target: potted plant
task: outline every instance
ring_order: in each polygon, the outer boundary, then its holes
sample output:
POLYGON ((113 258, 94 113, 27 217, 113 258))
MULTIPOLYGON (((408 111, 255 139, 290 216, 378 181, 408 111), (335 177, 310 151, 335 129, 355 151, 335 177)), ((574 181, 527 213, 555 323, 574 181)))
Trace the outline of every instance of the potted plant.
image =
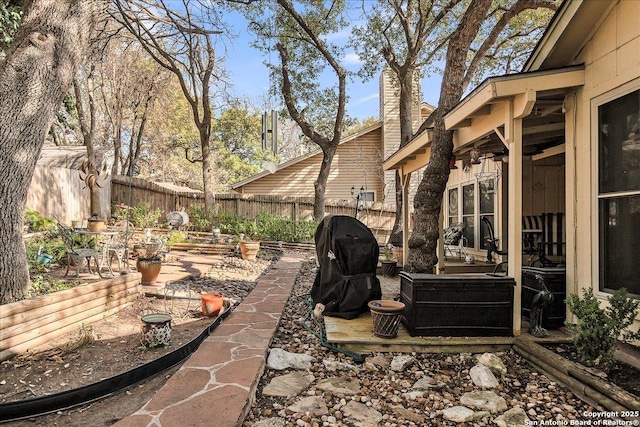
POLYGON ((260 242, 258 238, 258 229, 257 225, 255 221, 247 223, 240 229, 245 232, 239 234, 239 245, 243 260, 255 261, 257 253, 260 247, 260 242))
POLYGON ((147 238, 147 240, 136 246, 136 248, 138 255, 136 263, 136 270, 142 274, 141 283, 143 285, 151 285, 155 284, 161 268, 162 258, 163 241, 160 239, 147 238))
POLYGON ((391 277, 396 276, 397 266, 397 260, 393 251, 393 244, 389 244, 383 248, 381 253, 382 253, 381 269, 384 276, 391 277))

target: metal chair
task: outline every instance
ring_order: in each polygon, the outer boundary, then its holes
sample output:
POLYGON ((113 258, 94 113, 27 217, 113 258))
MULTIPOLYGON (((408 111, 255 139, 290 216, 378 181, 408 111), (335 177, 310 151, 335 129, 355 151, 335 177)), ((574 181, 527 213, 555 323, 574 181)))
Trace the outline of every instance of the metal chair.
POLYGON ((505 250, 498 250, 498 244, 499 238, 496 237, 494 231, 493 226, 490 220, 486 216, 482 216, 481 219, 485 224, 487 228, 489 236, 486 239, 488 245, 487 252, 487 256, 486 263, 493 263, 493 253, 503 256, 509 253, 505 250))
POLYGON ((111 275, 114 275, 112 268, 112 262, 114 255, 118 262, 118 270, 120 273, 133 271, 129 264, 129 243, 135 231, 135 229, 132 223, 128 221, 122 221, 116 224, 116 227, 118 234, 112 237, 106 246, 106 254, 107 266, 111 275), (124 266, 126 270, 122 270, 124 266))
POLYGON ((59 222, 57 225, 60 236, 62 239, 65 246, 67 262, 65 274, 65 278, 68 274, 69 270, 69 266, 73 263, 76 268, 76 277, 79 277, 79 273, 80 267, 84 265, 86 260, 86 262, 89 273, 93 274, 91 267, 91 259, 94 258, 96 270, 100 274, 100 270, 98 260, 101 256, 101 251, 93 248, 80 246, 79 245, 74 238, 73 230, 59 222))

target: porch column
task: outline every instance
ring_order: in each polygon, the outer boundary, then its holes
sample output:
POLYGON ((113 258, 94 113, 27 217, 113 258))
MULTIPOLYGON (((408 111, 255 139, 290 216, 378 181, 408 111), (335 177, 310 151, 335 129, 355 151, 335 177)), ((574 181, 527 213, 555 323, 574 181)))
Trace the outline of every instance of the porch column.
POLYGON ((521 297, 522 241, 522 118, 514 118, 514 103, 510 101, 505 122, 505 142, 509 149, 508 166, 508 202, 509 206, 508 211, 508 275, 515 279, 513 315, 513 334, 518 337, 521 333, 521 297))

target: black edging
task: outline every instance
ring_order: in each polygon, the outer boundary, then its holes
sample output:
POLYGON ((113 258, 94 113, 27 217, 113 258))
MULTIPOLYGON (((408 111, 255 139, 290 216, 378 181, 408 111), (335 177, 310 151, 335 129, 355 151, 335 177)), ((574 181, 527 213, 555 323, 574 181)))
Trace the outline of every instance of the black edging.
POLYGON ((143 381, 168 369, 173 367, 183 361, 195 351, 206 337, 230 314, 234 306, 230 306, 209 325, 193 340, 177 349, 157 359, 115 376, 75 389, 50 395, 42 396, 36 398, 0 404, 0 423, 48 414, 63 409, 67 409, 101 399, 143 381))

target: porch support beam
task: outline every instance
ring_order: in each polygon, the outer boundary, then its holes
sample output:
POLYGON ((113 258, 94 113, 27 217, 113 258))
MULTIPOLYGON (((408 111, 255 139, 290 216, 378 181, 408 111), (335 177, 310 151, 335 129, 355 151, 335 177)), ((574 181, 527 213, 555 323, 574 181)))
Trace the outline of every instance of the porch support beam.
POLYGON ((516 118, 514 108, 518 104, 512 101, 507 108, 505 119, 505 140, 509 150, 508 185, 508 214, 507 218, 508 228, 508 275, 515 279, 513 315, 513 334, 518 337, 521 333, 521 293, 522 285, 521 281, 522 259, 522 117, 516 118))

